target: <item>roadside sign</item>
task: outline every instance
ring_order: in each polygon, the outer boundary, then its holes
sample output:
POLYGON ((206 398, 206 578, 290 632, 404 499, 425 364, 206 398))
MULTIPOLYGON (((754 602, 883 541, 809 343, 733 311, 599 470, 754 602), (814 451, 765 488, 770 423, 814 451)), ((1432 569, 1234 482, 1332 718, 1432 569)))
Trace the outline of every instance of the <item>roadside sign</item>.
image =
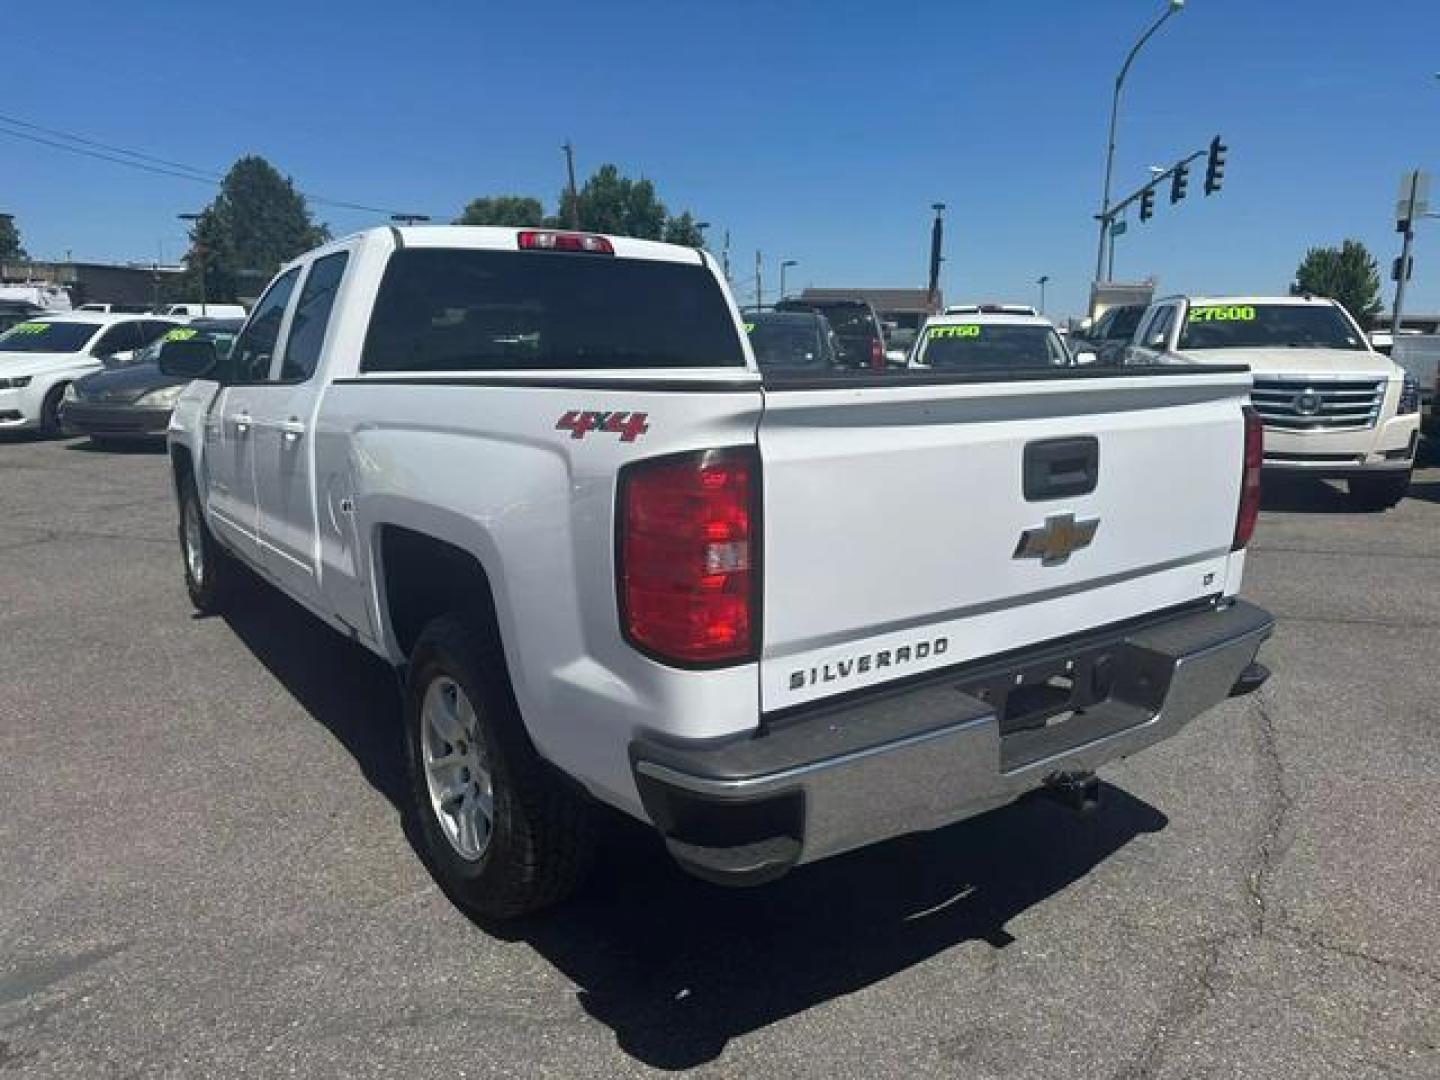
POLYGON ((1400 182, 1396 205, 1396 221, 1402 223, 1410 222, 1427 213, 1429 209, 1429 193, 1431 177, 1429 173, 1420 169, 1405 173, 1400 182))
POLYGON ((1112 236, 1119 236, 1124 234, 1127 230, 1128 226, 1126 221, 1122 219, 1117 219, 1111 223, 1110 231, 1112 236))

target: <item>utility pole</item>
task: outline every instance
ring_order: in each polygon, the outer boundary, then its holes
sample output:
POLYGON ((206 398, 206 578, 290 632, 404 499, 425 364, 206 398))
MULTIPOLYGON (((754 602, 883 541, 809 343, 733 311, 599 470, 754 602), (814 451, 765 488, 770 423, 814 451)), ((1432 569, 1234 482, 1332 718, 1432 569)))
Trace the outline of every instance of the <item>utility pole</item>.
POLYGON ((756 297, 756 307, 757 311, 763 308, 762 262, 762 252, 757 248, 755 259, 756 297))
POLYGON ((942 250, 943 234, 943 213, 947 205, 941 202, 932 203, 935 216, 932 227, 928 290, 927 297, 932 310, 937 306, 939 283, 940 267, 943 260, 942 250))
POLYGON ((1429 175, 1418 170, 1412 170, 1402 179, 1397 207, 1397 230, 1403 234, 1402 252, 1392 274, 1396 283, 1391 322, 1392 340, 1398 341, 1400 332, 1406 284, 1411 272, 1411 252, 1414 233, 1414 219, 1418 216, 1424 216, 1428 208, 1429 175))
POLYGON ((723 274, 728 284, 730 281, 730 232, 727 228, 724 232, 722 255, 722 262, 723 274))
POLYGON ((191 246, 191 251, 195 254, 198 271, 198 282, 200 290, 201 312, 202 317, 207 317, 207 297, 205 271, 205 256, 202 246, 197 238, 197 226, 202 214, 196 213, 182 213, 176 216, 186 223, 191 246))
POLYGON ((576 185, 574 165, 574 146, 568 139, 561 147, 565 154, 567 163, 569 214, 571 228, 576 230, 580 228, 578 197, 576 185))

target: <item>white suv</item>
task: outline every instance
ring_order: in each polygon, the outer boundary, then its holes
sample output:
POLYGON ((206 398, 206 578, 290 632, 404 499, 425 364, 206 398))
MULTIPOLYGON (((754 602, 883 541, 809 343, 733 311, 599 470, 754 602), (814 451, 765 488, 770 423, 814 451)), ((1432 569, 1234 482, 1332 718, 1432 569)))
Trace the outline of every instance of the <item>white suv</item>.
POLYGON ((1285 471, 1346 480, 1352 501, 1371 510, 1397 505, 1409 487, 1418 442, 1420 390, 1413 377, 1375 349, 1344 307, 1333 300, 1309 296, 1241 297, 1175 296, 1152 302, 1125 357, 1128 364, 1246 364, 1253 371, 1253 405, 1265 425, 1264 467, 1269 472, 1285 471))

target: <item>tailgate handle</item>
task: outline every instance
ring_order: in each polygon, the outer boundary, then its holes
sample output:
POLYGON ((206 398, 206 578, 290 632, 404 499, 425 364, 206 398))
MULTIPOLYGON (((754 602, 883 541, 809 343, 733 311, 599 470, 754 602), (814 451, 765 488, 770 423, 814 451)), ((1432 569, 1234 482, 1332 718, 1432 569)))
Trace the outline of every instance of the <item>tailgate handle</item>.
POLYGON ((1082 436, 1042 440, 1029 443, 1024 448, 1023 471, 1023 490, 1026 501, 1040 501, 1080 496, 1094 491, 1098 482, 1099 446, 1095 436, 1082 436))

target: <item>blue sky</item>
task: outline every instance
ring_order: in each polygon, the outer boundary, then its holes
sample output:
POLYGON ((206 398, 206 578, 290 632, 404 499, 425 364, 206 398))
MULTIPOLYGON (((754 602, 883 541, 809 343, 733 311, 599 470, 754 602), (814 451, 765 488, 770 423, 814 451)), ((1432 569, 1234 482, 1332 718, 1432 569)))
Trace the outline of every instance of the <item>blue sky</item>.
MULTIPOLYGON (((555 2, 542 4, 348 2, 344 5, 293 2, 216 6, 155 0, 142 4, 71 2, 62 32, 6 48, 5 114, 220 172, 240 153, 263 153, 307 191, 364 204, 453 216, 473 195, 532 192, 551 204, 564 179, 560 142, 573 138, 581 177, 605 160, 655 180, 665 201, 730 230, 737 274, 753 275, 754 250, 763 249, 770 292, 779 257, 798 259, 789 281, 797 285, 923 285, 931 202, 949 203, 944 284, 949 299, 1032 299, 1038 275, 1049 274, 1051 311, 1079 311, 1092 269, 1110 81, 1131 41, 1162 8, 1161 0, 968 0, 964 3, 555 2)), ((1158 276, 1164 291, 1283 291, 1307 245, 1361 238, 1387 268, 1399 245, 1392 218, 1398 177, 1409 167, 1440 168, 1440 3, 1396 0, 1366 7, 1339 0, 1192 0, 1142 52, 1127 84, 1118 141, 1117 190, 1138 187, 1149 164, 1167 164, 1222 132, 1231 149, 1224 192, 1205 199, 1198 175, 1178 207, 1161 194, 1155 219, 1120 239, 1116 277, 1158 276)), ((178 257, 184 244, 175 212, 202 206, 213 190, 0 136, 0 209, 14 214, 33 255, 120 260, 178 257)), ((1440 309, 1440 220, 1421 224, 1409 309, 1440 309)), ((316 207, 337 234, 376 223, 376 215, 316 207)))

